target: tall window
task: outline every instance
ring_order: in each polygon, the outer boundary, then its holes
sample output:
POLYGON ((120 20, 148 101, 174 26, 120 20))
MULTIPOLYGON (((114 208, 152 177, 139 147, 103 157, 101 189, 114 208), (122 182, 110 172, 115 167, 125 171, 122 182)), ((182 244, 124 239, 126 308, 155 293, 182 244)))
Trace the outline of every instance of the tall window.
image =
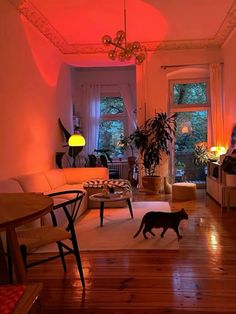
POLYGON ((175 179, 175 181, 183 181, 204 182, 206 177, 204 164, 195 164, 194 159, 194 154, 195 150, 198 145, 207 145, 208 119, 210 107, 209 92, 209 83, 207 79, 200 79, 196 80, 188 80, 170 81, 170 109, 172 113, 177 112, 177 129, 175 137, 175 142, 172 163, 172 175, 175 179))
POLYGON ((98 149, 110 149, 110 155, 114 157, 123 156, 123 150, 119 143, 120 137, 125 135, 126 126, 127 120, 127 116, 124 102, 122 97, 118 96, 102 96, 100 100, 100 115, 99 130, 98 145, 98 149))

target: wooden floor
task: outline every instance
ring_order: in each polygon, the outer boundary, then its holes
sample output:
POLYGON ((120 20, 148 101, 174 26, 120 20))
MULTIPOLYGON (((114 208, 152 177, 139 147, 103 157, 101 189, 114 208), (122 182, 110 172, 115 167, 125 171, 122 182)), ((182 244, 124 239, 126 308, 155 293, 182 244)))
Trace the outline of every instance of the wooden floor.
POLYGON ((205 190, 197 190, 197 201, 178 202, 172 203, 169 196, 164 195, 152 196, 141 193, 135 193, 135 200, 141 201, 146 200, 164 200, 169 201, 173 210, 184 207, 190 216, 182 231, 183 237, 180 241, 180 251, 138 251, 82 252, 81 254, 86 282, 86 289, 82 289, 73 256, 67 256, 68 273, 64 274, 60 260, 50 262, 30 269, 29 274, 30 281, 37 282, 43 282, 44 286, 41 298, 42 313, 99 313, 108 314, 129 313, 133 314, 164 313, 236 313, 236 209, 224 210, 222 214, 219 205, 208 196, 206 196, 205 190))

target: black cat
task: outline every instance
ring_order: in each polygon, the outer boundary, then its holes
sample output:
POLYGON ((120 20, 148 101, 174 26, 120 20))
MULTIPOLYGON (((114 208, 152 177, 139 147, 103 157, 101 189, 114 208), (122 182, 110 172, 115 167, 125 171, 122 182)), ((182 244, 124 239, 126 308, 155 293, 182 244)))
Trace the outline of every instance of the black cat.
POLYGON ((155 235, 152 231, 153 228, 163 228, 163 230, 161 234, 161 237, 163 237, 168 228, 172 228, 176 233, 179 239, 183 238, 182 237, 179 233, 178 227, 181 220, 186 219, 188 219, 188 215, 183 208, 180 211, 176 212, 153 212, 155 211, 148 212, 143 216, 141 224, 139 229, 135 235, 134 236, 135 239, 138 236, 142 229, 143 229, 143 234, 145 239, 149 239, 146 235, 147 232, 151 233, 154 237, 155 235))

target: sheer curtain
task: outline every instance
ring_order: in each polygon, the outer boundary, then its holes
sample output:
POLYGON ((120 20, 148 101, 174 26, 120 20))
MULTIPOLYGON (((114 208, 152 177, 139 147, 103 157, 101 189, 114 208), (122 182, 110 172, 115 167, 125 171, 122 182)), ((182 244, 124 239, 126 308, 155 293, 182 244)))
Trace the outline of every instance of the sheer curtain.
POLYGON ((134 106, 133 106, 131 89, 129 84, 120 84, 119 88, 120 88, 121 97, 125 100, 124 101, 128 117, 128 132, 129 134, 133 132, 137 126, 137 119, 134 106))
POLYGON ((83 134, 86 140, 86 144, 84 150, 85 155, 91 154, 97 146, 98 138, 99 127, 100 109, 100 86, 95 84, 84 84, 80 86, 81 107, 83 111, 81 114, 82 118, 82 128, 83 134))
POLYGON ((223 94, 222 87, 223 89, 222 78, 222 64, 218 63, 214 63, 209 65, 210 79, 210 84, 211 106, 211 123, 212 127, 211 142, 211 146, 222 146, 227 147, 224 145, 227 145, 227 140, 225 140, 224 135, 224 115, 223 98, 223 94))

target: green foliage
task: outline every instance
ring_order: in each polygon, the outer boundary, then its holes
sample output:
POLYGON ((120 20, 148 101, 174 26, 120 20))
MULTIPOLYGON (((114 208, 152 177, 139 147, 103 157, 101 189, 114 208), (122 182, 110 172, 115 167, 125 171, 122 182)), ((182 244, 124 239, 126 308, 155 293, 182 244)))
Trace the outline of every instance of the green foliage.
POLYGON ((207 101, 206 83, 205 82, 201 82, 199 83, 195 83, 179 84, 175 84, 173 89, 174 95, 174 103, 177 104, 205 104, 207 101))
POLYGON ((205 142, 207 139, 207 111, 192 111, 188 112, 179 112, 176 121, 178 127, 177 127, 175 139, 175 151, 179 152, 182 151, 191 150, 193 151, 196 143, 201 142, 205 142), (188 122, 191 126, 191 130, 187 133, 182 133, 182 126, 186 124, 188 122))
POLYGON ((137 128, 133 133, 128 136, 128 140, 140 151, 144 167, 147 175, 154 176, 156 168, 159 165, 162 158, 162 154, 169 154, 169 144, 173 142, 174 135, 176 130, 176 122, 175 120, 177 115, 168 116, 167 113, 157 113, 155 117, 148 119, 144 124, 137 128))
POLYGON ((120 97, 101 97, 100 104, 100 109, 101 115, 107 115, 123 113, 124 111, 124 106, 123 99, 120 97))
POLYGON ((195 145, 194 154, 194 164, 197 166, 206 166, 209 159, 216 157, 208 150, 206 143, 199 143, 195 145))

